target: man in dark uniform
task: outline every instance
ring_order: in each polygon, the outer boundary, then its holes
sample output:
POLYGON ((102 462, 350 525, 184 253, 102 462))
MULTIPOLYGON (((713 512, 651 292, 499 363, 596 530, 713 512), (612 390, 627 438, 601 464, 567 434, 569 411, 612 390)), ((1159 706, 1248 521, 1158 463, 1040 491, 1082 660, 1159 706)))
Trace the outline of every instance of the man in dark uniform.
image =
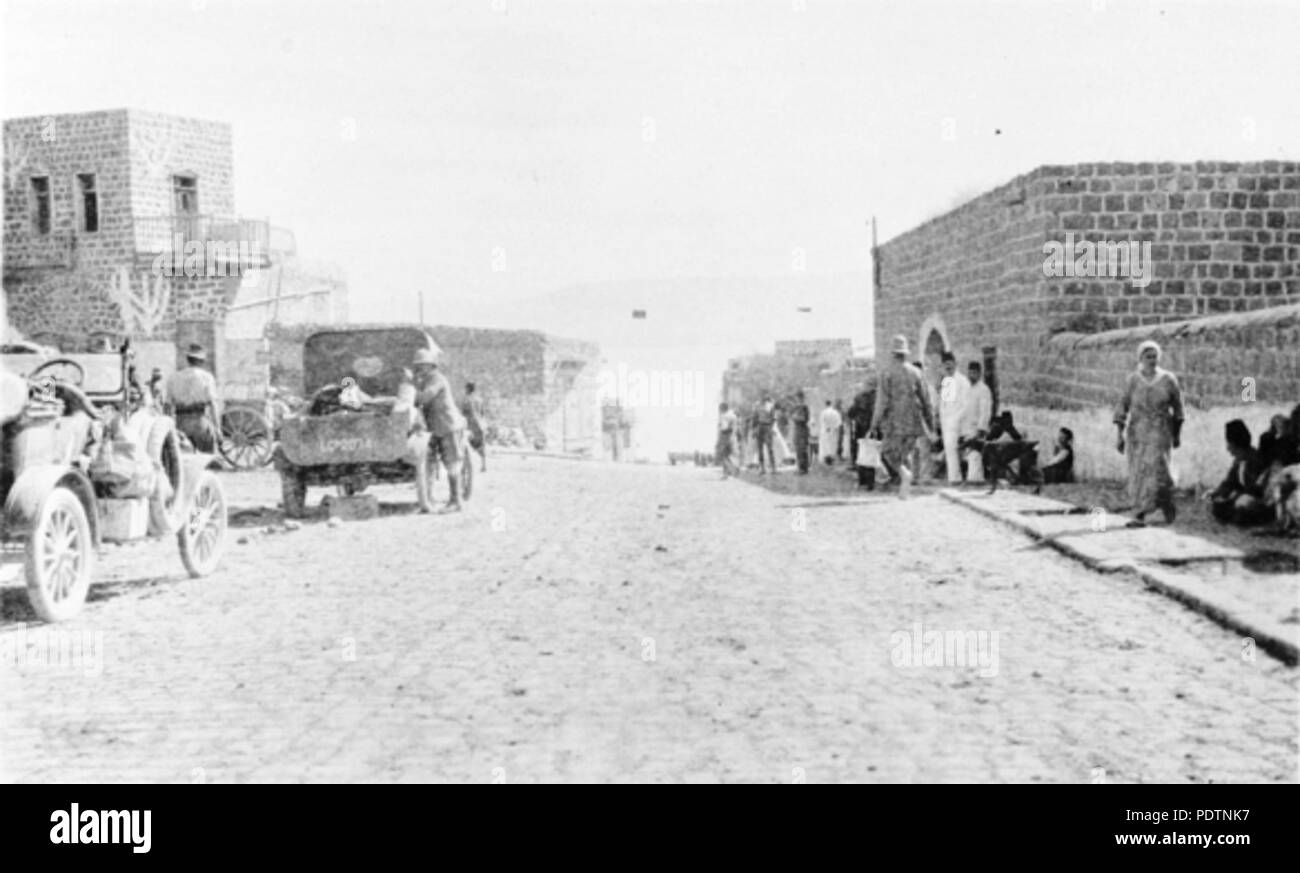
POLYGON ((798 473, 803 474, 809 473, 810 454, 810 411, 805 401, 804 391, 800 390, 794 394, 794 405, 791 412, 791 420, 793 424, 793 435, 798 466, 798 473))
POLYGON ((465 386, 465 396, 461 405, 461 410, 467 421, 469 444, 470 448, 478 452, 481 457, 481 471, 486 472, 486 451, 484 417, 484 407, 482 399, 476 392, 476 384, 468 381, 465 386))
POLYGON ((755 439, 759 465, 759 475, 769 472, 776 473, 776 464, 773 447, 773 429, 775 425, 776 410, 770 394, 765 393, 760 402, 755 408, 751 420, 751 431, 755 439))
POLYGON ((462 507, 460 496, 461 467, 466 460, 466 420, 456 405, 449 382, 438 369, 436 353, 429 349, 421 349, 416 352, 412 367, 416 392, 415 405, 421 411, 430 434, 430 446, 436 446, 448 474, 450 494, 444 511, 460 511, 462 507))

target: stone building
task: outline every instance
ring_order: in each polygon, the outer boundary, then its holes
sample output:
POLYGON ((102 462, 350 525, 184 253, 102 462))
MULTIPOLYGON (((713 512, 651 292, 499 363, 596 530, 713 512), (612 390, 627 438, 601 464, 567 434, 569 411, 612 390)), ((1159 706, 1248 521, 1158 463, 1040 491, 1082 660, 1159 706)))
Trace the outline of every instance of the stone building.
MULTIPOLYGON (((561 338, 534 331, 435 326, 428 329, 443 353, 441 368, 451 381, 457 400, 463 397, 464 382, 473 381, 484 402, 489 423, 501 429, 521 429, 530 445, 542 445, 546 450, 596 455, 602 452, 602 417, 599 395, 599 347, 596 343, 561 338)), ((326 325, 268 324, 270 381, 279 388, 298 395, 302 394, 301 346, 307 336, 326 325)))
POLYGON ((1300 303, 1300 163, 1272 162, 1096 164, 1041 167, 879 246, 876 251, 875 343, 886 350, 893 334, 907 335, 935 379, 940 351, 953 350, 961 361, 983 360, 1000 405, 1012 408, 1034 438, 1049 440, 1060 425, 1076 430, 1078 467, 1084 475, 1118 477, 1124 472, 1109 420, 1125 375, 1136 366, 1136 347, 1145 338, 1155 338, 1167 351, 1163 364, 1180 375, 1190 406, 1182 451, 1175 456, 1184 484, 1215 482, 1225 470, 1222 423, 1240 416, 1257 435, 1274 412, 1288 411, 1300 398, 1297 307, 1300 303), (1071 266, 1072 275, 1055 275, 1048 256, 1069 244, 1097 255, 1071 266), (1151 273, 1145 276, 1114 253, 1150 254, 1151 273), (1124 243, 1106 259, 1101 248, 1124 243))
POLYGON ((507 330, 437 326, 431 332, 446 356, 445 371, 459 395, 466 381, 474 381, 483 397, 491 423, 501 426, 522 428, 530 441, 543 443, 548 450, 598 455, 602 449, 602 415, 600 405, 600 351, 597 343, 561 338, 535 331, 507 330))
MULTIPOLYGON (((233 306, 283 291, 282 274, 299 275, 291 234, 271 226, 267 219, 236 216, 230 124, 131 109, 5 120, 3 287, 8 328, 25 337, 72 352, 131 337, 144 373, 155 366, 170 373, 188 342, 199 342, 208 348, 212 366, 221 382, 248 382, 245 350, 226 348, 227 318, 233 306)), ((253 303, 244 307, 257 323, 235 331, 259 337, 271 310, 253 303)), ((335 314, 346 290, 340 281, 330 286, 335 314)), ((289 296, 299 289, 290 278, 289 296)))
POLYGON ((784 357, 812 357, 836 362, 850 358, 853 354, 852 341, 846 338, 794 340, 776 341, 774 347, 775 354, 784 357))
POLYGON ((744 410, 759 399, 763 392, 771 392, 777 400, 796 390, 803 390, 810 409, 817 414, 827 400, 841 400, 846 409, 860 390, 876 377, 871 360, 854 356, 852 342, 846 338, 830 339, 777 341, 772 355, 752 355, 731 360, 723 376, 723 401, 744 410))

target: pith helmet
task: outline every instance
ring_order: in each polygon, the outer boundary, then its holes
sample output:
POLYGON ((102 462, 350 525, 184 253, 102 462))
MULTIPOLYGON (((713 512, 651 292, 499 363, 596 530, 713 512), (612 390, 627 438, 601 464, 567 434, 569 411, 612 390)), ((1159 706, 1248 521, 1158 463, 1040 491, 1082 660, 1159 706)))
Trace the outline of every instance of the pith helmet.
POLYGON ((436 366, 438 362, 437 357, 437 353, 430 349, 426 348, 422 348, 417 350, 412 362, 413 366, 426 365, 431 365, 436 366))

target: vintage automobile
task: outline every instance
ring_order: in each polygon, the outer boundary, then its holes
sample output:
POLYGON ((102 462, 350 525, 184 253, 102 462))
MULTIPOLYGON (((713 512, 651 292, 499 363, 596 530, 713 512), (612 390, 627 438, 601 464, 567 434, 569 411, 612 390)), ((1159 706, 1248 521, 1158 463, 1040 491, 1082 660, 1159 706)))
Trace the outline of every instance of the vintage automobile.
MULTIPOLYGON (((287 517, 303 516, 309 486, 333 486, 344 496, 358 495, 372 484, 414 482, 417 472, 407 444, 415 422, 411 408, 398 400, 398 390, 418 349, 439 350, 431 335, 424 328, 411 325, 350 325, 317 332, 308 337, 303 346, 304 396, 308 398, 301 411, 283 420, 273 458, 281 478, 283 506, 287 517)), ((472 490, 473 463, 461 464, 462 497, 468 499, 472 490)), ((431 457, 427 472, 430 496, 441 459, 431 457)))
POLYGON ((211 456, 190 451, 171 419, 155 412, 130 386, 131 351, 126 343, 119 352, 52 356, 9 349, 0 358, 3 396, 0 400, 0 495, 4 508, 0 523, 1 556, 6 563, 22 561, 31 605, 41 619, 53 622, 67 619, 79 613, 92 583, 96 553, 101 544, 176 535, 183 564, 192 577, 206 576, 216 568, 222 555, 227 525, 226 501, 211 456), (137 450, 134 461, 112 453, 118 445, 137 450), (123 462, 141 477, 123 475, 123 462))

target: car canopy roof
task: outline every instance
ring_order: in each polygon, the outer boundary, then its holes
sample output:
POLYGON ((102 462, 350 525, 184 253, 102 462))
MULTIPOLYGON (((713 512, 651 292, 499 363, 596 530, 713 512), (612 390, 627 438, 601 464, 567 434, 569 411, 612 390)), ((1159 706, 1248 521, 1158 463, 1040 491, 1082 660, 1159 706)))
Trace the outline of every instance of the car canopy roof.
POLYGON ((308 397, 327 385, 339 383, 348 376, 354 379, 362 391, 370 395, 395 395, 402 378, 403 368, 409 368, 417 351, 425 348, 437 353, 441 351, 427 330, 418 326, 351 326, 317 332, 306 340, 303 351, 304 391, 308 397))

